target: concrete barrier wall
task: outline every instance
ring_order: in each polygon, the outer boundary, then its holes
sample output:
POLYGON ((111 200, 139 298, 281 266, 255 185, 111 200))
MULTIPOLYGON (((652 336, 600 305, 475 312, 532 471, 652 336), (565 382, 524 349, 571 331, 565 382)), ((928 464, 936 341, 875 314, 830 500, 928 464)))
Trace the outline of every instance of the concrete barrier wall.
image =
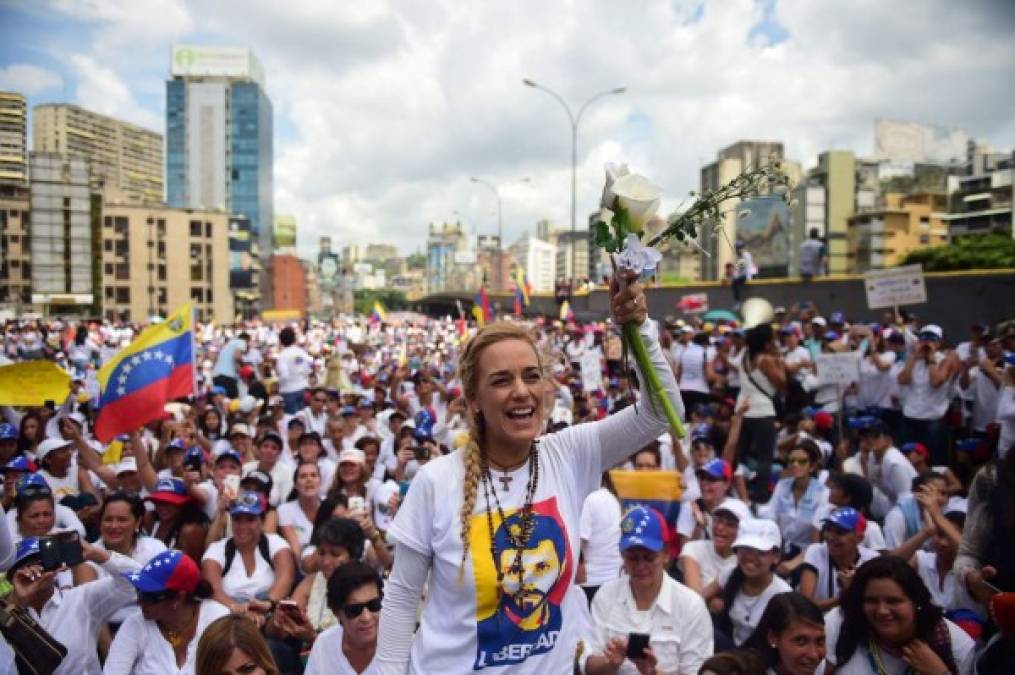
MULTIPOLYGON (((942 325, 948 342, 966 339, 970 324, 982 321, 993 325, 1015 317, 1015 269, 992 271, 929 273, 925 276, 928 303, 904 307, 924 320, 942 325)), ((747 286, 747 296, 761 296, 776 306, 789 306, 803 300, 815 301, 820 313, 826 315, 834 311, 843 311, 851 321, 882 321, 886 310, 868 310, 862 277, 821 278, 810 283, 787 279, 754 281, 747 286)), ((730 308, 734 305, 730 287, 712 283, 673 287, 652 287, 646 292, 652 317, 683 316, 675 306, 682 296, 691 293, 704 293, 709 297, 709 308, 730 308)), ((572 298, 571 308, 582 317, 604 318, 608 313, 608 296, 604 289, 572 298)), ((559 307, 552 296, 533 296, 530 312, 559 316, 559 307)), ((505 311, 511 311, 512 301, 508 296, 497 296, 494 301, 505 311)))

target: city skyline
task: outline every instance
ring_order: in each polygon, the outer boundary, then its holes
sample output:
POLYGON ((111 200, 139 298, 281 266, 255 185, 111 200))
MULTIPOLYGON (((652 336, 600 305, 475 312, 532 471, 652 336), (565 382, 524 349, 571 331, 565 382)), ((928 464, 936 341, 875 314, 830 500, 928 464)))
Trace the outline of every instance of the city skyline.
POLYGON ((784 141, 787 157, 810 167, 822 149, 848 148, 863 156, 874 156, 874 119, 883 117, 962 127, 974 138, 1004 148, 1015 138, 1011 91, 997 85, 1015 75, 1015 59, 1007 45, 1015 14, 1004 2, 920 4, 920 12, 899 5, 766 2, 652 4, 636 13, 603 3, 562 10, 524 3, 514 7, 447 7, 426 12, 410 7, 340 7, 304 3, 278 8, 265 2, 241 13, 236 2, 202 4, 155 0, 122 4, 61 1, 29 5, 0 1, 6 40, 0 50, 0 88, 25 92, 31 106, 52 102, 73 103, 165 133, 165 85, 172 42, 251 47, 260 57, 276 114, 276 211, 294 214, 300 225, 299 253, 309 256, 323 234, 340 244, 370 244, 382 230, 406 253, 423 249, 428 223, 463 219, 480 235, 496 231, 491 196, 468 182, 471 174, 505 182, 523 175, 533 180, 504 187, 504 242, 514 242, 544 217, 564 227, 569 222, 570 138, 564 113, 549 97, 522 86, 524 76, 554 88, 575 105, 601 89, 626 85, 628 93, 600 101, 583 117, 578 154, 578 221, 597 201, 604 161, 624 160, 664 185, 670 210, 697 184, 698 169, 722 147, 741 138, 784 141))

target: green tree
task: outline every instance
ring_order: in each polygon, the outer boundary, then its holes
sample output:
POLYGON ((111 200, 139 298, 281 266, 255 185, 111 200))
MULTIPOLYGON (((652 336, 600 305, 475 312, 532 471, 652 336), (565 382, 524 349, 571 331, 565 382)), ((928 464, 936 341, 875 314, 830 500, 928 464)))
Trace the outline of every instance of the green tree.
POLYGON ((426 255, 418 252, 410 254, 407 258, 407 265, 409 269, 426 269, 426 255))
POLYGON ((946 271, 953 270, 1015 268, 1015 239, 1007 235, 993 233, 982 235, 970 235, 957 238, 949 245, 921 249, 910 252, 901 264, 922 264, 925 271, 946 271))
POLYGON ((354 309, 357 314, 369 314, 373 311, 374 301, 379 301, 387 311, 395 311, 405 309, 407 305, 405 294, 401 291, 390 289, 383 289, 369 290, 366 289, 354 291, 354 309))

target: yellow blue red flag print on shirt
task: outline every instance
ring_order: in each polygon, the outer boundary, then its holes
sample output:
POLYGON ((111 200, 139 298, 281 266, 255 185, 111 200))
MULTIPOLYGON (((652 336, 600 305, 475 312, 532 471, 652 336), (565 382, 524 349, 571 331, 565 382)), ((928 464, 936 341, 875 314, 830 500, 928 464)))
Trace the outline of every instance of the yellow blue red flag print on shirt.
POLYGON ((105 443, 120 434, 126 433, 165 415, 164 405, 175 399, 191 395, 195 392, 194 341, 192 306, 188 303, 169 316, 165 321, 145 329, 140 336, 103 366, 98 375, 100 386, 100 409, 94 430, 96 438, 105 443))

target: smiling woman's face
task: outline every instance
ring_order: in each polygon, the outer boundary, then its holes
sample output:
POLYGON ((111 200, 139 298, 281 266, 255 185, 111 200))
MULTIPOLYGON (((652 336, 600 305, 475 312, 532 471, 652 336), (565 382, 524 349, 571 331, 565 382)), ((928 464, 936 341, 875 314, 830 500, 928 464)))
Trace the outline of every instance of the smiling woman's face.
POLYGON ((478 381, 475 400, 470 403, 475 411, 482 414, 487 442, 493 446, 522 447, 528 446, 542 432, 546 386, 539 360, 531 345, 521 339, 504 339, 485 348, 479 358, 478 381))

